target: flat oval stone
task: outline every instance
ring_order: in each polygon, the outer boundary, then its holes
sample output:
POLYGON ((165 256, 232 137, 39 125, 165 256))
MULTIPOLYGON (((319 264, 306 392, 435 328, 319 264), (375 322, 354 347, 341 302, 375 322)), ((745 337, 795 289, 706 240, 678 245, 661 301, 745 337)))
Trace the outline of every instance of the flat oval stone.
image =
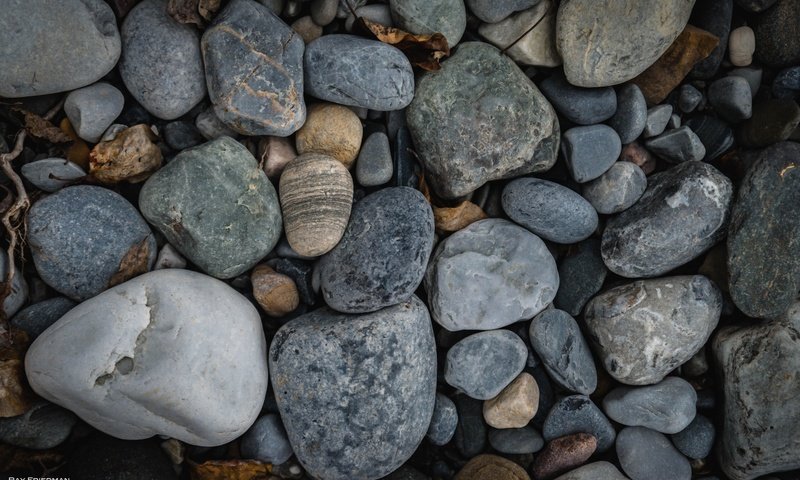
POLYGON ((393 162, 389 140, 386 134, 382 132, 376 132, 369 135, 361 147, 356 165, 355 174, 359 184, 366 187, 370 187, 382 185, 390 181, 393 173, 393 162))
POLYGON ((496 396, 523 371, 528 355, 527 348, 519 336, 508 330, 493 330, 473 334, 460 341, 448 350, 445 365, 444 379, 450 385, 462 391, 474 399, 489 400, 496 396))
POLYGON ((603 410, 613 420, 624 425, 646 427, 662 433, 674 434, 683 430, 691 423, 696 414, 697 395, 691 384, 678 377, 668 377, 654 385, 639 387, 618 387, 607 394, 603 400, 603 410))
POLYGON ((577 183, 584 183, 599 177, 609 169, 617 160, 620 156, 622 148, 620 138, 614 129, 606 125, 599 124, 588 126, 571 128, 565 131, 562 138, 562 151, 568 170, 577 183))
POLYGON ((651 277, 663 274, 696 258, 724 237, 727 229, 733 188, 730 180, 711 165, 700 162, 685 162, 666 171, 649 177, 647 190, 633 206, 609 220, 603 233, 601 247, 603 259, 609 269, 619 275, 630 278, 651 277))
POLYGON ((257 418, 267 390, 266 344, 259 315, 250 302, 224 283, 199 273, 177 269, 165 269, 142 275, 84 302, 72 310, 36 339, 28 350, 25 361, 27 378, 37 394, 76 413, 80 418, 101 431, 126 440, 142 439, 157 435, 166 435, 194 445, 215 446, 227 443, 243 434, 257 418))
POLYGON ((558 73, 549 77, 540 83, 539 87, 544 95, 558 112, 570 121, 579 125, 594 125, 613 117, 618 107, 618 100, 614 89, 610 87, 600 88, 582 88, 571 85, 562 74, 558 73))
POLYGON ((371 40, 351 35, 331 34, 320 37, 306 46, 304 58, 305 92, 317 98, 335 103, 381 111, 399 110, 407 106, 414 97, 414 77, 411 65, 403 53, 395 47, 375 40, 371 40))
POLYGON ((48 158, 25 164, 21 167, 21 172, 24 177, 38 188, 46 192, 54 192, 64 187, 85 177, 86 173, 81 167, 65 159, 59 158, 48 158))
POLYGON ((441 70, 424 74, 418 81, 416 94, 406 114, 409 129, 421 161, 425 167, 426 179, 437 194, 445 198, 455 198, 469 194, 488 181, 519 176, 525 174, 547 170, 555 163, 559 142, 559 127, 555 111, 536 87, 512 60, 501 54, 498 49, 482 42, 468 42, 459 46, 451 57, 443 62, 441 70))
POLYGON ((544 243, 538 237, 521 227, 503 219, 486 219, 475 222, 450 236, 439 244, 429 263, 425 277, 425 287, 433 319, 448 330, 488 330, 502 327, 518 321, 530 318, 544 309, 555 297, 559 282, 555 261, 544 243))
POLYGON ((567 312, 555 309, 548 309, 534 317, 529 328, 529 336, 531 345, 543 364, 552 379, 562 387, 570 391, 588 395, 595 391, 597 384, 597 374, 591 352, 587 343, 583 336, 577 323, 567 312))
POLYGON ((628 427, 621 430, 617 438, 616 451, 623 470, 632 480, 641 480, 659 478, 668 478, 672 480, 690 480, 692 476, 692 469, 687 459, 676 450, 667 437, 660 433, 644 427, 628 427))
POLYGON ((321 291, 326 303, 335 310, 347 313, 360 313, 369 312, 405 301, 409 298, 421 283, 434 241, 434 222, 431 207, 420 192, 408 187, 390 187, 369 195, 355 204, 344 234, 336 247, 321 258, 317 266, 321 291))
POLYGON ((659 382, 670 372, 687 361, 702 348, 717 325, 722 308, 722 295, 716 286, 704 276, 696 275, 642 280, 610 289, 592 299, 586 306, 584 317, 588 335, 609 374, 617 380, 628 385, 647 385, 659 382))
POLYGON ((626 210, 636 203, 646 190, 647 184, 647 178, 641 168, 634 163, 623 161, 617 161, 611 168, 598 178, 584 184, 582 194, 592 205, 599 214, 613 214, 626 210))
POLYGON ((426 436, 431 443, 438 446, 446 445, 452 438, 455 433, 458 422, 458 416, 456 407, 454 402, 449 398, 441 393, 437 393, 433 412, 430 424, 427 431, 426 436))
POLYGON ((14 98, 43 95, 72 90, 94 83, 112 70, 120 56, 121 44, 114 14, 106 2, 99 0, 67 0, 56 2, 45 0, 23 0, 3 3, 3 16, 0 20, 0 97, 14 98))
POLYGON ((446 39, 449 46, 455 46, 460 40, 466 27, 466 10, 463 0, 389 0, 392 18, 398 27, 413 34, 428 34, 441 33, 446 39))
POLYGON ((413 296, 407 302, 364 315, 341 314, 327 309, 320 309, 290 321, 278 331, 270 347, 269 360, 273 387, 281 416, 295 454, 311 477, 335 480, 349 480, 353 478, 378 479, 395 470, 411 456, 426 434, 434 408, 436 392, 436 348, 428 312, 421 300, 413 296))
POLYGON ((571 395, 563 398, 554 405, 546 417, 542 431, 545 440, 549 442, 554 439, 577 433, 587 433, 593 435, 597 440, 597 452, 605 452, 613 446, 616 435, 615 431, 611 423, 597 406, 586 395, 571 395))
POLYGON ((53 297, 30 305, 17 313, 10 321, 11 325, 25 331, 30 339, 34 339, 48 328, 66 313, 77 305, 75 302, 65 297, 53 297))

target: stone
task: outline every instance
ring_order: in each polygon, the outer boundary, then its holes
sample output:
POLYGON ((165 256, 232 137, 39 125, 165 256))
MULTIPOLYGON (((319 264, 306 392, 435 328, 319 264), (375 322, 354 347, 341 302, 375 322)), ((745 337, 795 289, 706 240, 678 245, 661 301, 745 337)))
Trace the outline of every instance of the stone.
POLYGON ((623 425, 630 426, 643 426, 662 433, 675 434, 685 429, 695 419, 697 395, 691 384, 678 377, 668 377, 658 383, 653 385, 639 387, 618 387, 612 390, 603 399, 603 410, 609 418, 623 425))
POLYGON ((680 87, 679 93, 678 106, 681 112, 686 113, 691 113, 699 106, 704 99, 703 93, 701 92, 695 87, 690 84, 685 84, 680 87))
POLYGON ((28 241, 36 269, 42 280, 57 291, 75 300, 86 300, 111 287, 150 270, 155 260, 157 252, 155 239, 148 226, 132 204, 113 191, 94 186, 72 186, 63 189, 34 203, 28 214, 28 241))
POLYGON ((202 34, 201 48, 209 97, 218 118, 236 132, 249 136, 264 135, 288 136, 298 130, 306 120, 306 109, 303 97, 303 54, 305 47, 302 38, 266 7, 253 0, 231 0, 202 34))
POLYGON ((274 181, 279 179, 286 165, 297 156, 293 140, 282 137, 269 136, 260 138, 258 145, 258 153, 257 157, 262 165, 265 173, 269 179, 274 181))
POLYGON ((718 43, 709 54, 692 68, 691 77, 697 79, 710 79, 717 73, 724 58, 729 42, 729 35, 731 31, 733 12, 733 0, 714 0, 710 1, 697 2, 690 17, 689 24, 705 31, 718 38, 718 43))
MULTIPOLYGON (((618 110, 618 99, 614 89, 610 87, 600 88, 582 88, 571 85, 560 72, 547 78, 539 84, 541 91, 557 112, 570 121, 579 125, 593 125, 612 118, 618 110)), ((620 112, 621 116, 626 113, 620 112)))
POLYGON ((643 1, 631 0, 620 1, 612 0, 569 0, 560 4, 557 20, 557 45, 564 61, 564 68, 567 78, 573 85, 585 87, 599 87, 623 83, 639 75, 665 53, 687 24, 694 4, 694 0, 647 0, 643 1), (599 17, 597 12, 604 12, 599 17))
POLYGON ((130 93, 149 113, 163 120, 173 120, 187 113, 206 96, 206 84, 200 46, 200 38, 194 26, 180 23, 167 14, 167 0, 143 0, 134 7, 126 17, 121 28, 122 54, 119 64, 120 75, 130 93))
POLYGON ((112 70, 120 57, 121 45, 120 38, 113 12, 103 0, 69 0, 55 4, 46 0, 28 0, 4 4, 3 17, 0 23, 0 97, 14 98, 44 95, 77 89, 94 83, 112 70))
POLYGON ((425 177, 435 193, 444 198, 452 199, 469 194, 487 182, 547 170, 555 163, 559 141, 559 127, 555 112, 545 98, 512 60, 500 54, 496 48, 480 42, 468 42, 460 45, 452 56, 443 62, 441 71, 424 73, 418 82, 416 94, 406 113, 408 125, 417 152, 425 168, 425 177))
POLYGON ((335 310, 347 313, 365 313, 406 301, 422 282, 427 262, 434 244, 434 223, 431 207, 419 191, 406 187, 385 188, 367 196, 355 204, 342 239, 333 249, 321 258, 316 268, 319 275, 321 291, 326 303, 335 310))
POLYGON ((778 0, 736 0, 736 3, 743 8, 748 10, 752 12, 760 12, 765 10, 774 4, 778 0))
MULTIPOLYGON (((356 14, 361 18, 367 19, 379 24, 386 26, 393 27, 395 26, 389 5, 383 4, 374 4, 370 5, 364 5, 356 8, 356 14)), ((355 17, 349 12, 345 24, 345 29, 349 32, 353 32, 353 25, 355 22, 355 17)))
POLYGON ((501 430, 494 429, 490 431, 488 437, 490 445, 496 450, 501 453, 508 454, 527 454, 534 453, 542 449, 544 445, 544 441, 539 433, 533 427, 524 427, 522 428, 500 429, 501 430))
POLYGON ((208 140, 214 140, 221 137, 226 136, 233 138, 237 137, 238 133, 232 130, 219 119, 215 113, 213 105, 196 116, 195 121, 196 127, 204 138, 208 140))
POLYGON ((587 343, 583 336, 577 323, 568 313, 557 309, 548 309, 534 317, 530 325, 529 332, 530 343, 534 350, 541 360, 546 370, 555 383, 569 391, 588 395, 595 391, 597 384, 597 374, 591 352, 587 343))
POLYGON ((709 102, 716 111, 722 118, 731 123, 737 123, 750 117, 752 113, 752 96, 749 84, 746 79, 738 76, 726 76, 714 81, 708 88, 708 98, 709 102))
POLYGON ((762 68, 748 67, 738 68, 729 71, 727 75, 734 75, 743 77, 747 80, 750 86, 752 97, 755 99, 761 85, 763 73, 762 68))
POLYGON ((671 116, 669 122, 668 120, 667 128, 672 129, 676 129, 680 127, 682 123, 681 118, 677 113, 673 113, 671 116))
POLYGON ((597 461, 580 467, 558 477, 554 480, 628 480, 615 466, 608 462, 604 461, 597 461))
POLYGON ((751 118, 741 123, 737 132, 737 139, 743 146, 760 148, 767 147, 773 144, 788 140, 791 135, 800 123, 800 106, 792 99, 759 99, 754 104, 751 118))
POLYGON ((139 124, 118 132, 113 139, 102 141, 93 148, 89 155, 89 172, 93 178, 102 183, 109 184, 114 184, 122 182, 138 183, 143 181, 161 167, 163 157, 160 149, 155 142, 159 139, 147 124, 139 124))
POLYGON ((664 104, 662 105, 658 105, 647 110, 647 114, 644 131, 643 132, 645 138, 655 137, 663 133, 667 126, 673 112, 673 106, 668 104, 664 104))
POLYGON ((401 467, 382 479, 383 480, 432 480, 428 476, 420 472, 416 469, 406 464, 401 467))
POLYGON ((0 418, 0 441, 10 445, 30 449, 42 450, 54 448, 64 442, 69 436, 77 421, 77 417, 71 412, 48 402, 39 401, 30 408, 25 414, 13 417, 0 418))
POLYGON ((456 393, 454 400, 457 408, 458 418, 458 424, 452 441, 463 458, 470 458, 479 454, 484 450, 486 445, 487 429, 482 412, 482 401, 470 397, 463 393, 456 393))
MULTIPOLYGON (((448 350, 445 365, 444 379, 449 385, 462 391, 474 399, 488 400, 497 396, 523 371, 527 358, 527 349, 523 341, 515 334, 507 330, 493 330, 473 334, 460 341, 448 350)), ((526 380, 517 387, 530 387, 526 380)), ((484 417, 486 417, 486 407, 484 407, 484 417)))
POLYGON ((153 270, 156 270, 168 268, 179 268, 181 269, 186 267, 187 263, 186 259, 170 244, 166 242, 159 252, 153 270))
POLYGON ((683 454, 688 457, 694 459, 702 459, 708 457, 714 444, 715 434, 715 429, 713 423, 707 417, 698 414, 690 424, 686 428, 679 432, 671 435, 671 439, 676 448, 683 454))
POLYGON ((118 480, 174 480, 178 477, 168 456, 159 445, 157 441, 152 440, 140 441, 126 441, 104 435, 95 434, 77 443, 75 449, 67 458, 68 462, 67 467, 68 471, 72 477, 84 480, 108 480, 110 473, 118 480))
POLYGON ((636 84, 631 83, 621 86, 617 94, 617 105, 616 112, 608 121, 609 125, 616 131, 620 138, 621 144, 628 144, 634 141, 641 135, 645 128, 648 117, 648 112, 645 98, 640 88, 636 84))
POLYGON ((502 193, 502 206, 509 218, 544 239, 558 243, 569 244, 576 243, 587 238, 596 230, 598 223, 597 213, 588 201, 575 192, 559 184, 542 179, 526 177, 513 180, 507 184, 502 193))
POLYGON ((601 288, 607 275, 607 270, 601 256, 600 249, 600 240, 589 238, 569 248, 566 254, 562 257, 558 266, 558 273, 560 284, 554 302, 555 307, 565 311, 573 316, 579 315, 587 301, 593 297, 601 288))
POLYGON ((403 53, 393 46, 377 41, 350 35, 333 34, 322 36, 307 45, 304 57, 305 91, 312 96, 329 102, 381 111, 399 110, 407 106, 414 97, 414 77, 411 65, 403 53))
POLYGON ((800 4, 792 0, 777 0, 773 6, 755 17, 751 25, 755 33, 756 45, 755 54, 758 61, 773 67, 782 67, 796 65, 800 60, 800 25, 796 20, 800 15, 800 4))
POLYGON ((305 44, 307 44, 323 35, 323 28, 313 21, 312 17, 307 15, 295 20, 290 26, 293 31, 299 35, 305 44))
POLYGON ((392 18, 399 28, 414 34, 427 34, 440 33, 446 38, 448 45, 455 46, 460 40, 466 27, 466 10, 463 0, 389 0, 392 18))
POLYGON ((558 289, 558 276, 555 261, 544 243, 537 237, 523 228, 503 219, 484 219, 476 222, 450 236, 439 244, 428 265, 425 277, 425 286, 432 317, 435 321, 450 331, 467 330, 491 330, 530 318, 544 309, 553 299, 558 289))
POLYGON ((389 140, 386 134, 382 132, 376 132, 368 136, 361 148, 356 165, 356 179, 361 186, 368 187, 372 187, 382 185, 390 181, 393 173, 393 161, 390 148, 389 140))
POLYGON ((143 215, 179 252, 205 272, 219 278, 232 278, 247 271, 271 251, 278 241, 281 231, 281 216, 278 198, 274 188, 247 149, 230 137, 221 137, 198 147, 184 151, 148 179, 139 194, 139 205, 143 215))
POLYGON ((523 468, 511 461, 500 456, 488 454, 484 454, 473 458, 457 473, 453 480, 481 480, 485 479, 500 480, 530 480, 530 478, 523 468))
POLYGON ((774 79, 772 85, 772 90, 773 94, 776 98, 785 99, 797 98, 800 97, 800 66, 780 70, 774 79))
POLYGON ((179 120, 167 123, 164 127, 163 132, 164 139, 168 146, 173 149, 179 151, 199 145, 205 141, 205 139, 195 125, 191 122, 179 120))
POLYGON ((364 315, 341 314, 328 309, 319 309, 290 321, 278 330, 271 345, 269 359, 273 387, 282 419, 295 454, 311 477, 335 480, 356 478, 378 479, 395 470, 411 456, 426 434, 434 409, 436 389, 436 348, 429 316, 424 304, 412 295, 406 302, 364 315), (358 365, 369 365, 369 368, 352 368, 358 365), (307 395, 312 390, 319 393, 307 395))
POLYGON ((263 310, 271 317, 282 317, 294 311, 299 305, 299 295, 297 287, 291 277, 276 272, 267 265, 262 264, 255 267, 252 272, 250 278, 253 292, 253 296, 263 310))
POLYGON ((77 305, 74 301, 65 297, 54 297, 30 305, 18 312, 11 318, 10 322, 12 326, 23 330, 27 333, 29 339, 33 340, 54 323, 62 316, 77 305))
POLYGON ((752 63, 753 55, 755 51, 755 32, 748 26, 741 26, 731 31, 729 38, 728 52, 731 63, 735 66, 740 67, 744 67, 748 66, 752 63))
MULTIPOLYGON (((505 53, 516 62, 523 65, 550 67, 560 66, 562 62, 555 43, 556 11, 551 0, 536 1, 536 6, 512 14, 506 18, 495 23, 484 23, 478 29, 478 33, 490 43, 501 49, 507 49, 505 53)), ((507 7, 508 2, 499 7, 507 7)))
POLYGON ((624 146, 620 155, 619 161, 626 161, 639 166, 646 175, 652 174, 656 167, 657 162, 653 155, 638 142, 635 141, 624 146))
POLYGON ((363 131, 360 119, 352 110, 341 105, 327 103, 313 104, 309 109, 307 121, 296 134, 296 146, 298 154, 311 153, 318 153, 330 156, 341 162, 347 169, 351 168, 357 157, 361 146, 363 131))
POLYGON ((709 115, 703 114, 691 118, 685 122, 684 126, 688 127, 695 133, 702 143, 706 152, 705 156, 702 160, 709 162, 718 158, 732 147, 734 143, 734 135, 732 129, 723 121, 709 115))
POLYGON ((722 295, 716 286, 704 276, 696 275, 642 280, 612 288, 593 298, 586 306, 584 319, 588 337, 608 373, 619 382, 629 385, 651 385, 659 382, 669 373, 692 357, 706 342, 718 322, 722 307, 722 295))
POLYGON ((312 279, 313 275, 313 269, 310 264, 300 259, 282 258, 277 258, 267 262, 270 267, 280 274, 286 275, 292 279, 297 287, 300 299, 305 304, 311 306, 315 305, 316 301, 316 293, 317 289, 314 288, 312 279))
POLYGON ((689 461, 675 449, 667 437, 660 433, 644 427, 628 427, 621 430, 617 437, 616 450, 623 471, 633 480, 661 479, 682 480, 690 480, 692 476, 692 471, 689 461))
POLYGON ((612 425, 602 412, 586 395, 571 395, 563 398, 556 403, 549 412, 544 422, 543 430, 543 437, 548 442, 554 439, 577 433, 588 433, 597 439, 597 452, 605 452, 614 445, 616 434, 612 425))
POLYGON ((597 449, 597 440, 592 435, 584 433, 577 433, 555 439, 549 442, 535 460, 532 466, 532 473, 534 478, 543 480, 550 479, 561 473, 569 470, 586 462, 597 449))
POLYGON ((80 304, 38 337, 27 352, 25 363, 27 378, 37 394, 72 411, 95 428, 116 437, 129 440, 148 438, 158 433, 195 445, 214 446, 227 443, 243 434, 256 419, 267 389, 266 343, 258 314, 250 302, 224 283, 202 274, 185 270, 167 269, 144 274, 80 304))
POLYGON ((427 431, 426 436, 433 445, 440 446, 446 445, 454 436, 458 423, 458 415, 455 403, 446 396, 440 393, 437 393, 433 412, 430 424, 427 431))
POLYGON ((706 155, 705 147, 697 134, 688 126, 683 126, 665 132, 653 138, 648 139, 645 143, 645 147, 661 158, 671 163, 694 162, 700 162, 706 155))
POLYGON ((240 449, 243 458, 261 461, 277 465, 285 463, 294 454, 279 416, 275 414, 268 414, 260 417, 241 438, 240 449))
POLYGON ((311 17, 316 24, 323 27, 327 26, 335 20, 338 8, 339 2, 338 0, 312 0, 310 9, 311 17))
POLYGON ((622 147, 620 138, 614 129, 606 125, 600 124, 588 126, 570 128, 563 133, 562 140, 562 152, 568 169, 573 179, 579 183, 584 183, 597 178, 607 171, 620 156, 622 147))
POLYGON ((94 84, 71 92, 66 98, 64 105, 64 110, 78 136, 89 142, 97 143, 107 129, 121 113, 124 105, 124 96, 116 87, 104 82, 99 82, 94 84))
POLYGON ((530 374, 524 372, 520 374, 495 397, 485 401, 483 408, 483 414, 487 424, 497 429, 516 428, 525 427, 535 415, 538 407, 539 397, 538 387, 535 380, 530 374))
POLYGON ((598 213, 605 214, 612 214, 621 212, 635 204, 645 191, 647 186, 647 178, 641 168, 632 163, 618 161, 605 173, 596 179, 584 184, 582 192, 583 197, 589 201, 598 213))
POLYGON ((611 271, 627 278, 653 277, 663 274, 696 258, 723 238, 727 230, 732 193, 732 185, 730 180, 709 164, 699 162, 684 162, 664 172, 651 176, 646 191, 633 206, 609 220, 603 233, 601 249, 604 262, 611 271))
POLYGON ((514 13, 534 6, 542 0, 512 0, 504 2, 498 2, 487 0, 466 0, 466 4, 471 12, 483 22, 492 23, 497 23, 514 13))
POLYGON ((22 175, 37 188, 46 192, 54 192, 64 187, 77 182, 86 176, 86 172, 79 166, 74 163, 62 158, 45 158, 47 159, 37 160, 23 165, 20 170, 22 175))

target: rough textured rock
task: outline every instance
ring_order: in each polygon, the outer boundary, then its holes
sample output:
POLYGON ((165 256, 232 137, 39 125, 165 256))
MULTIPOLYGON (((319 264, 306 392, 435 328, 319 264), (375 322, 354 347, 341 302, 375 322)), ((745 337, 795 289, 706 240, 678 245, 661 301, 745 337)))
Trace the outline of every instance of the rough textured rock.
POLYGON ((455 46, 460 40, 466 27, 466 10, 463 0, 389 0, 392 18, 398 27, 413 34, 426 34, 441 33, 446 38, 448 45, 455 46))
POLYGON ((67 95, 64 105, 64 110, 70 120, 72 126, 80 137, 88 142, 97 143, 108 128, 121 113, 124 105, 124 96, 116 87, 104 82, 97 83, 74 91, 67 95))
POLYGON ((755 34, 756 42, 756 48, 755 53, 758 60, 770 66, 787 66, 796 65, 800 60, 800 24, 796 21, 800 14, 800 3, 793 0, 778 0, 773 6, 757 16, 756 20, 752 26, 755 34))
POLYGON ((610 87, 600 88, 583 88, 572 85, 566 80, 562 73, 556 73, 542 81, 539 86, 543 94, 558 112, 568 120, 579 125, 593 125, 612 118, 618 110, 618 100, 614 89, 610 87))
POLYGON ((442 70, 423 74, 417 85, 417 92, 407 111, 408 126, 418 153, 426 169, 426 179, 437 194, 446 198, 454 198, 469 194, 488 181, 546 170, 555 163, 559 142, 559 128, 555 112, 536 87, 512 61, 490 45, 478 42, 469 42, 459 46, 451 57, 442 63, 442 70))
POLYGON ((35 340, 26 354, 25 365, 28 380, 37 394, 72 411, 95 428, 122 439, 143 439, 158 434, 166 435, 194 445, 213 446, 224 444, 242 435, 256 419, 267 390, 266 343, 258 314, 250 302, 224 283, 199 273, 168 268, 142 275, 80 304, 35 340))
POLYGON ((616 449, 622 469, 633 480, 665 479, 676 480, 690 480, 692 476, 692 469, 688 460, 678 452, 666 436, 653 430, 642 427, 628 427, 621 430, 617 438, 616 449))
POLYGON ((599 240, 591 238, 570 247, 560 262, 558 268, 560 283, 557 294, 554 300, 554 305, 559 308, 574 316, 579 315, 587 301, 593 297, 601 288, 607 275, 607 270, 601 256, 599 240))
POLYGON ((486 400, 483 407, 483 414, 487 424, 497 429, 520 428, 525 427, 537 413, 539 399, 539 391, 535 380, 528 372, 523 372, 504 388, 496 397, 486 400))
POLYGON ((327 309, 320 309, 290 321, 279 330, 271 344, 269 360, 273 386, 283 422, 296 455, 311 476, 318 478, 349 480, 353 478, 378 479, 396 469, 410 457, 426 434, 434 408, 436 388, 436 349, 429 316, 423 303, 413 295, 407 302, 369 314, 356 316, 337 313, 327 309))
POLYGON ((524 469, 517 464, 505 458, 499 456, 488 454, 473 457, 456 475, 453 480, 482 480, 486 479, 499 480, 530 480, 530 478, 524 469))
POLYGON ((722 296, 716 286, 705 277, 697 275, 642 280, 610 289, 597 296, 587 304, 584 316, 589 337, 609 374, 620 382, 631 385, 647 385, 659 382, 670 372, 690 359, 705 343, 718 322, 722 307, 722 296))
POLYGON ((597 439, 597 452, 605 452, 614 445, 616 434, 611 423, 602 412, 586 395, 573 395, 562 398, 554 405, 545 419, 542 431, 545 440, 550 441, 557 438, 576 433, 589 433, 597 439))
POLYGON ((513 332, 506 330, 493 330, 473 334, 460 341, 448 350, 445 365, 444 379, 450 385, 462 391, 474 399, 489 400, 496 396, 520 374, 524 368, 528 353, 525 343, 513 332))
POLYGON ((696 414, 697 395, 691 384, 678 377, 668 377, 658 383, 650 386, 636 387, 618 387, 607 394, 603 400, 603 411, 613 420, 626 426, 643 426, 664 433, 672 434, 682 431, 691 423, 696 414))
POLYGON ((160 168, 163 160, 161 149, 154 143, 159 139, 148 124, 138 124, 132 127, 123 129, 115 134, 113 138, 104 140, 96 145, 89 154, 89 172, 93 178, 102 183, 109 184, 116 184, 122 182, 138 183, 147 179, 152 173, 160 168))
POLYGON ((279 416, 274 414, 268 414, 259 418, 246 433, 242 436, 240 446, 242 456, 247 459, 253 459, 278 465, 287 461, 294 454, 279 416))
POLYGON ((621 212, 633 206, 645 192, 647 185, 647 178, 641 168, 631 162, 619 161, 612 165, 610 169, 598 178, 587 183, 583 187, 582 194, 592 205, 599 214, 612 214, 621 212))
MULTIPOLYGON (((555 45, 556 9, 553 5, 552 0, 542 0, 533 7, 511 15, 507 18, 496 23, 483 24, 478 29, 478 33, 489 42, 501 49, 507 49, 506 54, 519 64, 536 66, 553 67, 561 65, 561 59, 555 45)), ((508 2, 493 2, 499 6, 507 6, 508 2)))
POLYGON ((582 466, 558 477, 554 480, 628 480, 614 465, 605 461, 598 461, 582 466))
POLYGON ((50 449, 64 442, 69 436, 74 426, 77 422, 77 418, 72 412, 47 402, 39 401, 23 415, 12 417, 0 418, 0 441, 10 445, 31 449, 50 449))
POLYGON ((456 407, 453 401, 449 398, 441 393, 437 393, 433 412, 430 424, 427 431, 426 436, 431 443, 438 446, 446 445, 453 438, 458 422, 458 415, 456 407))
POLYGON ((504 19, 513 13, 522 10, 532 7, 542 0, 511 0, 500 2, 489 0, 466 0, 466 4, 472 13, 481 20, 488 23, 496 23, 504 19))
POLYGON ((549 309, 539 314, 532 320, 529 331, 531 345, 536 353, 540 358, 551 378, 562 387, 568 390, 586 395, 592 394, 597 386, 597 374, 589 346, 584 338, 576 321, 565 311, 554 309, 549 309))

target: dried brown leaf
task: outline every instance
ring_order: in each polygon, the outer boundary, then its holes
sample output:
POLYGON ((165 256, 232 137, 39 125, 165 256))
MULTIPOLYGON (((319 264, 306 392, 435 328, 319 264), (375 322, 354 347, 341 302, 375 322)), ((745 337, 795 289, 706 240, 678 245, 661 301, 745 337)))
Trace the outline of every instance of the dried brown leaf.
POLYGON ((90 160, 89 171, 94 178, 102 183, 113 184, 125 181, 133 183, 141 182, 147 178, 161 166, 162 160, 162 153, 154 141, 158 138, 146 124, 139 124, 124 130, 111 140, 97 144, 90 153, 90 160))
POLYGON ((12 327, 9 335, 4 329, 0 334, 0 417, 11 417, 23 414, 31 408, 34 396, 27 383, 24 371, 24 355, 29 343, 28 335, 23 331, 12 327))
POLYGON ((24 115, 24 127, 28 134, 36 138, 46 140, 52 143, 68 143, 72 141, 72 138, 50 122, 36 114, 23 109, 15 109, 24 115))
POLYGON ((17 469, 34 471, 51 469, 63 463, 64 455, 53 450, 30 450, 9 445, 4 443, 0 443, 0 471, 6 472, 17 469))
POLYGON ((360 16, 357 22, 361 28, 361 32, 366 31, 380 41, 394 46, 403 52, 407 57, 412 65, 417 66, 428 71, 435 71, 440 69, 440 61, 450 55, 450 50, 446 38, 440 33, 417 35, 393 27, 389 27, 372 21, 360 16))
POLYGON ((433 209, 435 226, 436 230, 442 233, 452 233, 460 230, 479 220, 487 218, 486 213, 477 205, 468 201, 467 200, 455 207, 434 207, 433 209))
POLYGON ((205 25, 205 21, 201 15, 199 9, 200 0, 169 0, 167 7, 167 13, 176 21, 183 24, 193 24, 199 27, 203 27, 205 25))
POLYGON ((254 460, 223 460, 219 461, 209 461, 199 464, 189 463, 191 480, 263 480, 267 479, 272 471, 272 465, 254 460))

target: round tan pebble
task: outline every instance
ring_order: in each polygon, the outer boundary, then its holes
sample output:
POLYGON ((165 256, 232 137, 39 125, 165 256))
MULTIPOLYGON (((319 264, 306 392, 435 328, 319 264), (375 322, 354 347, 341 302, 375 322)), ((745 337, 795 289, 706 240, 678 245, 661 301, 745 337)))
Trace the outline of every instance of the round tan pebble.
POLYGON ((262 264, 255 267, 251 275, 251 280, 254 298, 268 315, 274 317, 281 317, 295 310, 299 304, 299 294, 296 286, 294 282, 290 277, 276 272, 266 264, 262 264))
POLYGON ((290 161, 298 156, 293 143, 289 139, 282 137, 267 136, 260 139, 258 145, 258 155, 263 169, 268 178, 272 180, 277 180, 285 167, 290 161))
POLYGON ((482 454, 471 459, 455 476, 453 480, 530 480, 530 478, 523 468, 517 464, 500 456, 488 454, 482 454))
POLYGON ((296 135, 296 146, 298 154, 311 153, 320 153, 328 155, 339 161, 348 169, 352 167, 358 155, 361 146, 363 131, 360 119, 353 111, 346 107, 339 105, 326 103, 312 105, 308 111, 306 122, 296 135))
POLYGON ((327 155, 315 153, 307 153, 299 156, 290 162, 283 171, 279 184, 279 197, 282 210, 287 241, 294 251, 303 256, 314 257, 330 251, 340 241, 349 220, 353 196, 353 180, 347 169, 338 161, 327 155))
POLYGON ((729 43, 728 48, 730 60, 733 65, 739 67, 749 66, 752 62, 753 54, 755 50, 755 37, 754 32, 749 26, 742 26, 731 31, 729 38, 729 43))
POLYGON ((294 21, 291 25, 292 30, 299 34, 305 43, 307 44, 321 36, 323 32, 322 27, 314 23, 311 16, 304 16, 294 21))
POLYGON ((521 428, 527 425, 537 412, 539 400, 539 390, 536 381, 530 374, 524 372, 519 375, 495 397, 484 402, 483 413, 486 423, 497 429, 516 428, 521 428))
POLYGON ((554 439, 548 443, 535 459, 531 470, 534 480, 548 480, 564 472, 577 467, 585 463, 597 449, 597 441, 594 436, 584 433, 578 433, 554 439))

